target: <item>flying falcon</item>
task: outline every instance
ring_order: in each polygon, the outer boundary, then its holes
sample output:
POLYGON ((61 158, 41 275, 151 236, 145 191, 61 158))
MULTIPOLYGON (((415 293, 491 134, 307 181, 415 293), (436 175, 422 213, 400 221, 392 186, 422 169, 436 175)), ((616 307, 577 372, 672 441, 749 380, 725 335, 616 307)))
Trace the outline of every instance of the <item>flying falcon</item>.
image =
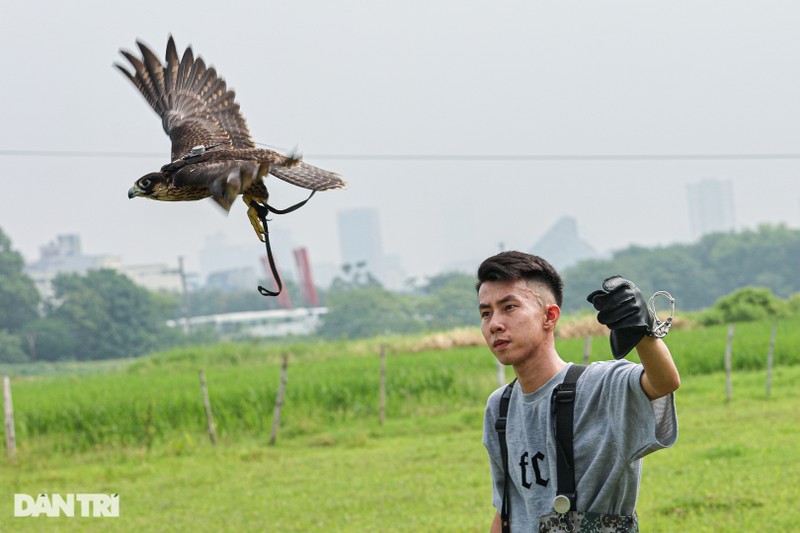
POLYGON ((189 201, 210 197, 227 212, 239 194, 248 206, 248 216, 260 240, 269 243, 265 224, 267 211, 282 213, 267 205, 268 193, 263 177, 270 174, 294 185, 314 191, 343 188, 345 183, 338 175, 302 162, 299 157, 256 147, 232 90, 228 88, 213 66, 207 67, 201 56, 195 57, 189 46, 180 59, 171 35, 167 43, 165 64, 142 42, 136 41, 142 57, 138 57, 123 49, 120 53, 131 63, 132 71, 121 65, 115 64, 137 88, 161 119, 163 128, 171 141, 171 162, 137 180, 128 192, 129 198, 141 197, 164 201, 189 201))

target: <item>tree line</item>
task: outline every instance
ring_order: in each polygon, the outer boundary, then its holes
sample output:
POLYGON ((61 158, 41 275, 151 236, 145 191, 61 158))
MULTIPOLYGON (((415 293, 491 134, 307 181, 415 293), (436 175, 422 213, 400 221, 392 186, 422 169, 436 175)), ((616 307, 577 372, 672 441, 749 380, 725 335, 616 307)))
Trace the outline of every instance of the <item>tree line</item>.
MULTIPOLYGON (((184 316, 183 302, 178 294, 148 292, 114 270, 99 270, 81 274, 61 274, 53 280, 54 297, 43 302, 31 278, 25 274, 23 257, 12 248, 11 240, 0 230, 0 362, 20 362, 63 359, 86 360, 136 356, 178 344, 216 341, 213 332, 194 331, 190 337, 165 325, 167 320, 184 316)), ((679 312, 707 309, 697 317, 705 323, 778 315, 800 309, 800 294, 800 231, 785 226, 762 226, 753 230, 707 235, 694 244, 679 244, 654 248, 632 247, 616 252, 609 259, 584 261, 562 272, 565 282, 564 312, 591 311, 584 299, 608 275, 619 274, 635 281, 647 296, 657 290, 667 290, 676 298, 679 312)), ((479 324, 474 274, 447 272, 428 277, 422 284, 400 293, 387 290, 368 270, 368 265, 348 266, 320 296, 328 311, 317 334, 325 338, 351 338, 432 331, 479 324)), ((227 293, 213 291, 191 291, 189 301, 192 316, 276 307, 277 302, 250 291, 227 293)), ((302 302, 299 287, 289 282, 288 287, 294 302, 302 302)))
POLYGON ((178 333, 166 327, 166 320, 174 314, 177 300, 168 296, 150 292, 134 284, 129 278, 109 269, 91 271, 83 275, 71 273, 58 275, 52 282, 54 296, 46 301, 42 299, 33 281, 24 271, 24 258, 12 248, 10 239, 0 229, 0 362, 16 363, 43 360, 86 360, 135 356, 180 341, 178 333))
MULTIPOLYGON (((708 234, 695 243, 651 248, 633 246, 615 253, 609 259, 584 261, 562 271, 565 287, 563 310, 568 313, 593 312, 585 297, 600 286, 604 278, 617 274, 634 281, 647 296, 658 290, 668 290, 676 299, 679 312, 707 310, 693 317, 701 323, 709 324, 784 315, 796 311, 800 305, 800 232, 783 225, 762 225, 755 229, 738 232, 708 234)), ((395 294, 385 290, 372 278, 341 280, 333 285, 329 294, 328 309, 320 335, 348 338, 388 333, 418 332, 458 326, 477 326, 478 320, 474 274, 448 273, 431 277, 425 286, 406 294, 395 294)))
POLYGON ((786 299, 800 291, 800 230, 791 229, 784 225, 762 225, 757 228, 737 232, 709 234, 692 244, 675 244, 663 247, 648 248, 633 246, 615 253, 609 259, 583 261, 563 272, 565 287, 564 310, 568 312, 586 308, 585 296, 598 287, 601 280, 610 275, 618 274, 633 280, 647 296, 658 290, 667 290, 675 297, 680 310, 698 310, 712 306, 718 299, 738 289, 749 286, 769 289, 777 297, 786 299))

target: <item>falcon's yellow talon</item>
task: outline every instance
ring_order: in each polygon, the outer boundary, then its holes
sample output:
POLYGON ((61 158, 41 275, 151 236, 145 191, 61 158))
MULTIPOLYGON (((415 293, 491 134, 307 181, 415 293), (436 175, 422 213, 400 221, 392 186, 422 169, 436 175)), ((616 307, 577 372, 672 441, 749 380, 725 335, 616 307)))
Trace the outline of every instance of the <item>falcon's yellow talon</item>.
POLYGON ((257 236, 261 242, 265 242, 266 238, 266 230, 259 216, 258 210, 251 203, 257 202, 251 195, 243 195, 242 198, 245 203, 249 206, 248 208, 247 215, 257 236))

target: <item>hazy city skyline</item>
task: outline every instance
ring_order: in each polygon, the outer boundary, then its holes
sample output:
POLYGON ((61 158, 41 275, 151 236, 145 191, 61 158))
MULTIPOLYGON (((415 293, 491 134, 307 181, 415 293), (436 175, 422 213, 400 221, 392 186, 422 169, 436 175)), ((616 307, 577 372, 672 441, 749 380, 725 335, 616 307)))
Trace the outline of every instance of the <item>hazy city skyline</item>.
MULTIPOLYGON (((7 79, 0 91, 0 160, 3 164, 0 226, 30 263, 38 258, 39 249, 63 234, 80 234, 84 253, 118 255, 125 264, 176 263, 179 255, 197 272, 206 238, 222 233, 229 244, 261 248, 238 201, 227 218, 210 202, 171 204, 127 199, 126 192, 135 179, 167 162, 169 145, 157 118, 131 84, 112 68, 120 48, 133 49, 139 37, 161 54, 171 33, 181 51, 189 44, 234 87, 255 141, 289 149, 297 146, 310 163, 339 172, 350 184, 347 190, 318 194, 298 212, 273 218, 272 239, 308 247, 313 263, 340 263, 337 213, 358 208, 376 209, 380 215, 383 253, 399 257, 408 276, 428 275, 506 248, 529 249, 564 215, 576 219, 579 236, 601 254, 633 244, 652 246, 692 240, 686 186, 711 178, 731 182, 737 229, 778 222, 800 227, 800 144, 799 5, 764 2, 670 2, 611 2, 576 4, 533 2, 434 2, 414 7, 388 2, 226 3, 226 12, 265 22, 230 39, 210 1, 164 4, 144 0, 128 11, 108 3, 89 1, 74 5, 52 2, 11 3, 0 21, 0 64, 7 79)), ((282 208, 304 198, 305 191, 269 179, 271 203, 282 208)))

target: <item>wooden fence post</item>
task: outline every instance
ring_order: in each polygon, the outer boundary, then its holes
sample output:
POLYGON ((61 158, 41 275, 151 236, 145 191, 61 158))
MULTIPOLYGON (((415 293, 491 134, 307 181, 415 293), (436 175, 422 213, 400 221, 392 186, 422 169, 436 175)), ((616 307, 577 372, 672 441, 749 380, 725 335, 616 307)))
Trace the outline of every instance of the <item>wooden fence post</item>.
POLYGON ((766 397, 769 398, 771 393, 772 377, 772 373, 774 358, 774 350, 776 338, 778 323, 773 323, 767 357, 767 365, 766 388, 766 397))
POLYGON ((502 387, 506 384, 505 371, 505 367, 498 359, 496 362, 496 372, 498 387, 502 387))
POLYGON ((206 416, 209 434, 212 445, 216 445, 217 440, 214 421, 207 389, 205 376, 203 370, 199 370, 199 376, 202 398, 206 416))
POLYGON ((276 442, 280 422, 281 412, 284 400, 285 391, 288 379, 288 354, 284 354, 282 361, 281 375, 279 387, 277 392, 276 399, 273 422, 272 430, 269 442, 270 445, 274 445, 276 442))
POLYGON ((591 354, 592 336, 590 335, 586 335, 585 339, 583 357, 583 363, 588 366, 591 354))
POLYGON ((5 443, 9 459, 13 461, 16 459, 16 446, 12 398, 11 393, 10 378, 6 375, 3 379, 3 394, 5 430, 5 443))
POLYGON ((380 348, 380 374, 379 397, 379 418, 381 427, 385 421, 386 399, 386 390, 385 386, 386 372, 386 345, 382 344, 380 348))
POLYGON ((729 327, 728 332, 725 353, 726 390, 726 396, 728 402, 732 401, 732 344, 734 333, 734 326, 732 323, 729 327))

